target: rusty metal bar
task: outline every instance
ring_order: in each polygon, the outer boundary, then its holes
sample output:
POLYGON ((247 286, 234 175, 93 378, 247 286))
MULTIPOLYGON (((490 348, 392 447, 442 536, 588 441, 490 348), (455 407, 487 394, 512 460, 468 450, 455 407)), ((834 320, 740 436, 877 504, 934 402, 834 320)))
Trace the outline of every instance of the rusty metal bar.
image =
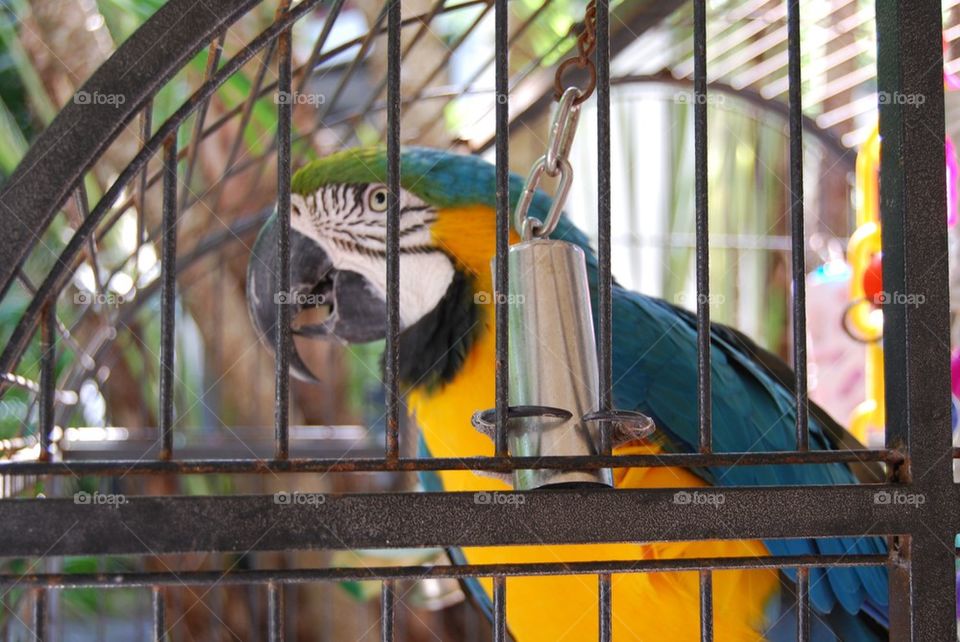
POLYGON ((275 459, 192 459, 166 461, 125 459, 104 461, 74 460, 62 462, 10 461, 0 463, 0 472, 8 474, 33 475, 64 475, 81 474, 107 476, 118 476, 138 474, 221 474, 236 473, 259 474, 316 472, 329 473, 375 472, 391 470, 408 471, 465 470, 487 470, 499 472, 511 472, 518 469, 549 469, 594 470, 600 468, 631 467, 724 467, 758 465, 812 465, 832 463, 854 463, 883 462, 895 467, 904 461, 900 451, 872 450, 789 452, 736 452, 705 455, 697 453, 670 453, 644 455, 516 457, 402 458, 393 463, 381 458, 355 458, 335 457, 279 460, 275 459))
POLYGON ((598 581, 599 619, 599 638, 600 642, 611 642, 612 636, 612 590, 611 575, 608 573, 599 574, 598 581))
POLYGON ((268 605, 268 639, 272 642, 283 642, 285 639, 285 633, 284 618, 285 614, 284 599, 284 585, 273 581, 267 583, 268 605))
POLYGON ((694 121, 696 236, 697 348, 699 443, 699 452, 712 453, 711 355, 709 289, 709 238, 708 215, 708 189, 709 185, 707 135, 707 55, 706 32, 706 0, 694 0, 694 121))
MULTIPOLYGON (((166 625, 165 589, 159 582, 152 585, 152 605, 154 640, 157 642, 164 642, 168 639, 166 625)), ((162 580, 177 576, 169 573, 158 573, 162 580)))
POLYGON ((401 75, 400 58, 402 14, 400 0, 388 0, 387 10, 387 105, 387 187, 388 193, 386 235, 387 329, 384 357, 386 397, 386 434, 385 455, 388 462, 396 462, 399 457, 399 421, 400 409, 399 374, 399 344, 400 322, 399 308, 400 288, 399 236, 400 198, 400 179, 401 75))
POLYGON ((713 580, 712 571, 708 569, 701 569, 699 573, 700 615, 700 636, 701 642, 712 642, 714 638, 713 625, 713 580))
POLYGON ((795 427, 797 450, 806 451, 809 444, 806 327, 806 295, 805 291, 806 275, 803 188, 803 132, 799 0, 787 0, 788 42, 789 112, 790 164, 790 206, 792 241, 792 279, 793 363, 795 375, 796 422, 795 427))
POLYGON ((494 642, 508 642, 506 619, 506 580, 504 575, 499 575, 494 577, 493 604, 493 634, 494 642))
POLYGON ((509 315, 506 294, 508 290, 508 262, 509 236, 512 217, 509 188, 509 45, 508 41, 509 9, 507 0, 496 0, 495 7, 496 162, 496 238, 495 261, 495 407, 496 411, 495 452, 497 457, 507 456, 507 432, 509 372, 508 364, 509 332, 509 315))
POLYGON ((32 625, 32 640, 39 642, 44 642, 47 638, 47 604, 48 598, 46 589, 40 588, 35 591, 33 596, 32 625))
POLYGON ((529 529, 504 529, 502 507, 477 504, 473 493, 397 493, 325 495, 322 505, 278 505, 272 495, 126 497, 122 506, 75 504, 73 498, 24 499, 0 503, 0 523, 35 523, 36 528, 6 532, 3 556, 162 553, 190 550, 213 551, 280 550, 291 548, 343 548, 406 547, 479 546, 713 539, 757 539, 910 534, 924 532, 934 511, 956 521, 960 492, 954 488, 949 502, 906 511, 902 504, 876 504, 877 492, 897 493, 902 487, 895 484, 867 485, 724 488, 724 523, 717 523, 714 506, 691 504, 678 511, 674 489, 620 489, 616 492, 581 489, 559 489, 548 492, 521 492, 523 503, 512 508, 514 521, 528 524, 529 529), (196 529, 196 515, 205 517, 205 528, 196 529), (738 531, 732 534, 727 524, 738 524, 738 531), (70 537, 58 539, 59 535, 72 528, 70 537), (466 533, 462 524, 472 524, 466 533))
MULTIPOLYGON (((613 355, 612 351, 613 333, 611 256, 611 198, 610 65, 609 0, 596 0, 596 61, 597 149, 598 261, 599 265, 598 284, 598 326, 599 403, 601 412, 613 410, 613 355)), ((612 577, 608 574, 600 574, 598 580, 599 642, 610 642, 612 635, 612 577)), ((610 422, 600 422, 600 455, 608 455, 612 452, 610 422)))
POLYGON ((797 568, 797 579, 796 583, 797 597, 797 638, 798 642, 809 642, 810 638, 809 584, 809 568, 805 567, 797 568))
POLYGON ((177 226, 178 211, 177 204, 177 135, 175 130, 164 142, 163 174, 163 232, 161 268, 161 302, 160 319, 161 323, 159 415, 160 423, 160 458, 166 460, 172 458, 173 444, 175 362, 175 343, 177 226))
POLYGON ((381 592, 381 642, 393 642, 395 634, 395 613, 396 591, 396 580, 390 579, 386 579, 382 581, 381 592))
MULTIPOLYGON (((278 264, 276 268, 279 273, 278 290, 274 303, 277 307, 275 370, 275 458, 286 459, 289 455, 289 360, 292 347, 291 308, 288 301, 290 290, 290 210, 292 105, 291 92, 291 27, 280 33, 277 41, 278 59, 278 95, 281 99, 277 101, 277 180, 278 264)), ((286 13, 287 6, 281 6, 279 15, 286 13)))
POLYGON ((54 426, 54 417, 56 394, 56 302, 52 301, 47 304, 42 318, 41 335, 41 365, 39 395, 39 416, 38 427, 40 451, 38 457, 40 461, 46 462, 50 461, 54 426))
POLYGON ((956 638, 956 611, 954 535, 958 530, 956 489, 948 456, 952 451, 950 420, 949 308, 944 147, 945 118, 940 4, 935 2, 903 3, 892 0, 876 1, 878 90, 879 101, 880 133, 882 140, 880 187, 884 289, 889 295, 883 305, 884 324, 883 331, 887 443, 903 447, 908 455, 905 464, 893 470, 893 479, 908 485, 901 492, 919 493, 934 510, 918 519, 924 526, 893 542, 898 559, 894 565, 890 585, 892 637, 899 640, 945 640, 956 638))
POLYGON ((47 587, 53 589, 154 587, 155 593, 165 586, 234 586, 257 585, 271 582, 290 585, 319 582, 367 581, 373 578, 388 580, 416 580, 426 578, 463 578, 496 575, 494 577, 616 574, 635 573, 688 572, 702 570, 765 569, 882 566, 888 562, 888 555, 828 555, 655 559, 576 562, 515 563, 501 564, 416 566, 336 567, 288 569, 183 571, 175 575, 165 572, 152 572, 44 574, 0 574, 0 586, 47 587))

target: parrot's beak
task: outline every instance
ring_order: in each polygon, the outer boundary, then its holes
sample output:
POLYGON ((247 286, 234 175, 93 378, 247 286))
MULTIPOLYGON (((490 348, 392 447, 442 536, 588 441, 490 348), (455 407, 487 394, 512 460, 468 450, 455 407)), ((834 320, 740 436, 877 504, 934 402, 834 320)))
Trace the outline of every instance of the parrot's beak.
MULTIPOLYGON (((363 343, 384 338, 386 331, 386 303, 363 276, 354 272, 336 270, 326 253, 316 242, 295 230, 290 229, 290 292, 281 294, 279 287, 278 225, 274 214, 263 227, 252 249, 247 276, 247 294, 248 310, 257 332, 275 354, 277 349, 278 305, 291 305, 292 334, 314 338, 335 337, 351 343, 363 343), (313 308, 326 308, 330 312, 321 323, 297 326, 295 320, 301 312, 313 308)), ((318 381, 304 362, 295 346, 291 344, 290 373, 303 381, 314 382, 318 381)))

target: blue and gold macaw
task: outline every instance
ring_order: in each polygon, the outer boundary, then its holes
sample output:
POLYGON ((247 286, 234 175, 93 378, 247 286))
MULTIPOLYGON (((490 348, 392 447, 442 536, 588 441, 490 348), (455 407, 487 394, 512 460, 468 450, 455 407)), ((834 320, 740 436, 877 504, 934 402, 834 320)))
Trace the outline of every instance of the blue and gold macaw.
MULTIPOLYGON (((484 160, 420 147, 402 150, 400 209, 400 376, 428 452, 439 457, 492 456, 493 444, 471 426, 471 413, 494 405, 494 307, 477 303, 477 293, 492 292, 491 259, 495 252, 495 170, 484 160)), ((330 308, 325 322, 298 331, 313 336, 335 336, 350 342, 368 342, 385 337, 386 155, 382 148, 357 148, 316 160, 298 170, 291 183, 291 297, 295 310, 320 301, 330 308)), ((654 438, 620 445, 615 454, 695 451, 698 436, 695 316, 658 299, 632 292, 613 284, 613 394, 616 407, 640 411, 652 417, 658 426, 654 438)), ((714 323, 711 331, 713 434, 715 452, 792 450, 794 445, 793 375, 783 362, 732 329, 714 323)), ((877 537, 853 539, 673 542, 467 548, 458 553, 471 563, 528 562, 738 556, 884 553, 886 544, 877 537)), ((613 636, 614 640, 699 641, 697 572, 620 574, 613 578, 613 636)), ((513 577, 507 580, 507 623, 518 642, 597 639, 597 579, 587 576, 513 577)), ((714 573, 715 640, 795 640, 796 614, 792 573, 772 570, 731 570, 714 573)), ((884 567, 813 569, 810 576, 813 640, 887 640, 887 576, 884 567)), ((691 471, 679 468, 617 469, 616 487, 631 488, 855 483, 870 471, 834 464, 793 466, 739 466, 691 471)), ((272 342, 276 320, 276 220, 271 217, 259 235, 250 260, 247 286, 251 316, 260 334, 272 342)), ((857 445, 825 413, 813 406, 809 425, 811 449, 838 449, 857 445)), ((468 471, 442 471, 433 480, 454 491, 507 490, 506 483, 468 471)), ((597 263, 584 235, 564 219, 551 237, 574 242, 586 251, 592 294, 596 297, 597 263)), ((542 220, 551 205, 548 195, 537 192, 530 213, 542 220)), ((294 349, 290 363, 294 374, 307 380, 313 376, 294 349)), ((482 580, 471 585, 482 600, 490 600, 491 582, 482 580)), ((510 189, 514 205, 522 189, 522 179, 512 175, 510 189)))

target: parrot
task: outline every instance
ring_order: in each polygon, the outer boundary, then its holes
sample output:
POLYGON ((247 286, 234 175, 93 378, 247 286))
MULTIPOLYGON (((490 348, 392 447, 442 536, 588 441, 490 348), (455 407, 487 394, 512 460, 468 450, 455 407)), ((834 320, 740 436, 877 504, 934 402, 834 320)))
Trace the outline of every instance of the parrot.
MULTIPOLYGON (((496 175, 495 166, 478 156, 404 145, 400 152, 399 235, 399 378, 409 412, 419 428, 421 453, 437 457, 493 456, 493 442, 470 424, 473 412, 495 406, 495 329, 491 264, 496 244, 496 175)), ((290 190, 290 318, 321 301, 327 316, 320 322, 293 328, 294 335, 356 344, 383 340, 387 332, 386 301, 387 152, 383 146, 347 148, 308 162, 292 175, 290 190)), ((663 300, 612 284, 613 406, 652 417, 657 428, 651 437, 617 444, 613 455, 697 451, 697 315, 663 300)), ((794 374, 784 362, 732 327, 712 322, 710 331, 713 452, 756 452, 790 450, 795 447, 794 374)), ((819 554, 886 554, 886 542, 880 537, 607 543, 460 548, 450 551, 455 562, 476 564, 819 554)), ((620 573, 611 576, 613 640, 687 641, 700 640, 698 572, 620 573)), ((506 619, 511 634, 518 642, 597 640, 599 611, 597 577, 581 576, 508 577, 506 581, 506 619)), ((797 624, 795 570, 736 569, 713 572, 714 640, 795 640, 797 624)), ((886 641, 889 626, 887 569, 881 566, 809 569, 811 640, 886 641)), ((729 486, 850 484, 882 480, 882 470, 863 464, 836 463, 811 465, 614 468, 616 488, 719 488, 729 486)), ((260 337, 276 352, 279 223, 275 212, 263 225, 252 248, 247 277, 248 312, 260 337)), ((507 481, 467 470, 448 470, 424 474, 424 489, 451 491, 510 491, 507 481)), ((811 450, 862 448, 835 420, 811 402, 809 424, 811 450)), ((587 236, 564 215, 550 237, 578 245, 585 253, 594 316, 597 310, 598 262, 587 236)), ((479 577, 466 582, 471 597, 490 612, 493 580, 479 577)), ((289 358, 291 374, 306 381, 317 381, 294 345, 289 358)), ((543 221, 552 206, 551 197, 537 189, 528 212, 543 221)), ((515 208, 525 186, 521 177, 509 175, 510 208, 515 208)), ((521 242, 511 230, 510 244, 521 242)))

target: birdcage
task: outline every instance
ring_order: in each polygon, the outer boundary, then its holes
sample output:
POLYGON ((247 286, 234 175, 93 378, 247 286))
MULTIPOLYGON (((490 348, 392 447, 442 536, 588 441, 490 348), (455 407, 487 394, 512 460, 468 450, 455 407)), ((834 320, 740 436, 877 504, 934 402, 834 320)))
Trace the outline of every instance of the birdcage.
MULTIPOLYGON (((216 3, 170 0, 117 48, 38 136, 1 192, 0 293, 15 317, 0 357, 7 417, 18 427, 0 446, 4 622, 7 635, 54 639, 97 632, 70 615, 71 599, 89 599, 100 612, 140 611, 151 630, 112 630, 106 637, 184 638, 197 609, 216 631, 242 619, 245 637, 329 639, 334 613, 306 610, 306 587, 342 584, 379 590, 379 609, 360 609, 361 634, 403 640, 412 586, 492 577, 491 636, 506 641, 507 577, 579 574, 598 584, 598 637, 610 641, 613 574, 698 571, 701 640, 713 640, 713 573, 754 568, 792 569, 796 578, 797 640, 810 639, 810 572, 835 565, 887 567, 890 580, 890 640, 941 640, 956 637, 955 534, 960 529, 951 444, 947 348, 949 343, 943 145, 944 119, 940 3, 882 1, 856 9, 842 33, 876 23, 877 90, 885 96, 925 96, 925 101, 880 100, 882 245, 886 289, 922 297, 923 306, 895 300, 884 303, 885 444, 829 452, 809 448, 806 338, 804 144, 822 147, 825 174, 851 170, 850 144, 830 128, 855 114, 844 104, 817 121, 802 112, 801 58, 828 55, 800 50, 800 2, 596 2, 595 27, 576 3, 455 0, 384 3, 352 37, 332 42, 333 26, 347 22, 347 2, 226 0, 216 3), (367 426, 341 425, 342 412, 316 409, 345 395, 333 382, 309 389, 290 381, 290 310, 281 306, 276 363, 256 344, 228 361, 233 339, 253 337, 245 316, 216 293, 242 286, 242 268, 255 232, 274 208, 279 218, 280 289, 288 290, 290 174, 307 159, 359 141, 386 144, 389 191, 400 189, 400 145, 424 140, 494 157, 498 170, 496 290, 506 292, 509 207, 506 184, 510 157, 530 153, 509 144, 546 115, 554 98, 554 71, 588 27, 595 30, 595 52, 563 78, 576 85, 597 84, 589 137, 577 141, 596 162, 591 178, 600 274, 598 345, 600 390, 612 389, 611 255, 617 232, 611 210, 611 91, 628 85, 680 89, 693 122, 694 234, 698 359, 699 445, 691 452, 527 458, 507 454, 507 341, 497 342, 496 456, 472 458, 418 458, 398 381, 399 227, 387 225, 387 330, 384 387, 369 390, 367 426), (716 452, 712 446, 710 356, 710 211, 708 199, 708 97, 729 95, 745 108, 779 115, 788 145, 788 226, 777 249, 785 256, 797 411, 796 449, 779 452, 716 452), (495 471, 677 466, 688 469, 834 462, 879 466, 886 478, 854 486, 726 487, 723 525, 711 505, 676 506, 674 489, 579 488, 523 492, 509 519, 469 493, 412 491, 413 473, 446 470, 495 471), (886 554, 470 564, 442 561, 440 551, 454 547, 850 536, 885 536, 886 554), (227 393, 246 398, 262 425, 241 427, 224 414, 219 399, 227 393), (465 78, 446 78, 451 57, 476 55, 492 35, 496 50, 465 78), (488 115, 455 141, 435 126, 479 105, 488 115), (689 32, 682 48, 649 58, 665 28, 689 32), (324 425, 298 425, 291 415, 291 395, 327 419, 324 425), (550 42, 515 66, 516 46, 531 29, 550 42), (284 504, 278 498, 320 482, 323 501, 284 504), (333 563, 336 552, 383 550, 375 562, 333 563), (922 495, 925 505, 876 501, 878 493, 922 495), (110 235, 126 235, 128 252, 103 256, 110 235), (667 69, 610 65, 622 53, 667 69), (180 427, 196 409, 205 430, 187 435, 180 427), (207 355, 205 372, 190 371, 197 350, 207 355), (123 404, 132 383, 152 392, 123 404), (723 58, 746 39, 753 51, 723 58), (389 556, 400 549, 426 552, 419 558, 389 556), (239 602, 249 612, 238 620, 229 608, 239 602), (113 592, 129 595, 127 603, 108 602, 113 592), (211 328, 223 328, 224 340, 210 341, 211 328), (272 389, 257 374, 273 370, 272 389)), ((371 355, 320 351, 314 357, 367 369, 371 355)), ((486 617, 467 603, 463 639, 478 639, 486 617)), ((506 337, 507 303, 496 301, 496 328, 506 337)), ((601 411, 613 411, 610 392, 601 395, 601 411)), ((312 593, 314 603, 334 602, 330 593, 312 593)), ((836 81, 849 89, 867 76, 836 81)), ((396 221, 398 203, 391 199, 388 220, 396 221)), ((856 104, 876 105, 877 92, 856 104)))

